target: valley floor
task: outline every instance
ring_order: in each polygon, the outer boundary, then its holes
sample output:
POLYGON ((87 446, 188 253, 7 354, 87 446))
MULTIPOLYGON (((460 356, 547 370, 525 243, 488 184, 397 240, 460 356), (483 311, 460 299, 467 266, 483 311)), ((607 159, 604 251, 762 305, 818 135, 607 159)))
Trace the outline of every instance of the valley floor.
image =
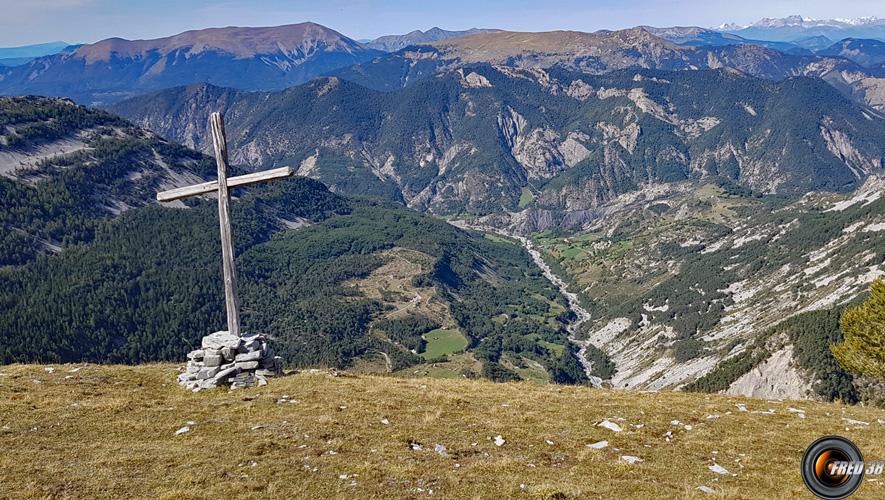
MULTIPOLYGON (((306 372, 273 380, 268 386, 252 390, 186 392, 174 383, 179 367, 170 364, 136 366, 56 365, 13 365, 0 368, 0 497, 96 498, 100 497, 201 498, 239 497, 282 498, 512 497, 517 498, 789 498, 810 497, 799 476, 799 462, 806 446, 822 434, 841 434, 855 441, 867 459, 885 459, 885 410, 806 401, 783 402, 690 393, 622 391, 525 383, 497 384, 484 381, 413 379, 306 372), (620 433, 598 425, 605 420, 618 425, 620 433), (720 465, 728 473, 718 474, 710 467, 720 465), (587 446, 607 440, 604 449, 587 446)), ((885 477, 867 478, 856 498, 885 497, 885 477)))

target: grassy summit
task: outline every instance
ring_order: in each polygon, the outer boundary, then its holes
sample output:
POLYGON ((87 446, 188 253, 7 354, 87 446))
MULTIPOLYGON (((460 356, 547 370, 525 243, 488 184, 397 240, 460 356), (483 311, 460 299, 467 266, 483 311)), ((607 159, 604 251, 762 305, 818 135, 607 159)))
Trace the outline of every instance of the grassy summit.
MULTIPOLYGON (((885 410, 812 402, 775 402, 733 397, 666 392, 651 393, 518 383, 498 384, 483 381, 331 376, 324 373, 304 373, 274 380, 269 386, 249 391, 186 393, 175 384, 176 365, 160 364, 134 367, 83 365, 13 365, 0 367, 0 491, 15 497, 115 497, 192 498, 226 497, 311 498, 346 497, 381 498, 416 497, 619 498, 707 497, 697 487, 711 487, 716 497, 771 498, 808 496, 799 475, 799 461, 806 446, 818 436, 836 432, 855 441, 868 459, 885 459, 885 410), (604 418, 619 425, 622 433, 597 426, 604 418), (596 450, 586 445, 608 440, 608 447, 596 450), (621 456, 638 456, 642 461, 629 465, 621 456), (714 463, 726 468, 728 475, 709 470, 714 463), (500 447, 494 443, 498 435, 505 441, 500 447)), ((856 498, 883 497, 885 477, 866 481, 856 498)))

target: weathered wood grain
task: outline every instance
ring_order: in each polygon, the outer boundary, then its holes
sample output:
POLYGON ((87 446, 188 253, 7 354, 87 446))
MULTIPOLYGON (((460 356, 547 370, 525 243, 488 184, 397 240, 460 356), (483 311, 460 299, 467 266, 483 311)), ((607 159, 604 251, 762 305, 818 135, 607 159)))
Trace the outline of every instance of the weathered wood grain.
MULTIPOLYGON (((292 175, 294 171, 290 166, 274 169, 227 178, 228 189, 287 177, 292 175)), ((156 195, 156 201, 165 202, 206 194, 217 191, 218 187, 218 181, 207 182, 173 189, 161 192, 156 195)))
POLYGON ((228 330, 233 335, 240 336, 239 306, 237 295, 236 279, 234 263, 234 254, 230 216, 230 196, 227 178, 227 166, 228 154, 222 114, 214 111, 210 116, 210 127, 212 132, 218 175, 217 185, 218 193, 218 207, 222 249, 222 257, 228 330))

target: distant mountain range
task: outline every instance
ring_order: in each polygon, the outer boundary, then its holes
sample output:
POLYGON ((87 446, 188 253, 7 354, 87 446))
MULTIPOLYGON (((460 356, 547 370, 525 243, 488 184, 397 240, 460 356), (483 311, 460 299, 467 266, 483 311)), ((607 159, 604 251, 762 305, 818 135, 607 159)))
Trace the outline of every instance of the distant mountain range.
POLYGON ((874 39, 857 39, 847 38, 815 53, 820 55, 844 57, 866 67, 870 67, 879 66, 885 63, 885 41, 874 39))
POLYGON ((748 41, 744 43, 696 28, 646 29, 641 27, 617 31, 601 31, 593 33, 566 31, 527 33, 504 31, 478 34, 416 46, 375 58, 365 63, 333 71, 331 74, 377 90, 390 90, 403 87, 444 72, 474 64, 486 64, 522 68, 562 68, 593 74, 634 67, 667 70, 685 70, 731 68, 757 77, 778 80, 799 75, 823 78, 845 94, 865 104, 881 109, 885 108, 885 72, 878 68, 868 69, 842 57, 819 56, 797 47, 801 54, 786 53, 748 41), (707 43, 692 43, 699 37, 708 37, 707 43), (655 32, 674 38, 676 42, 657 36, 655 32), (713 43, 709 36, 720 37, 720 43, 713 43))
POLYGON ((790 55, 813 55, 845 58, 865 67, 875 67, 882 64, 885 44, 882 40, 872 39, 845 38, 836 42, 825 36, 821 35, 804 37, 789 41, 751 40, 735 34, 697 27, 681 27, 659 28, 644 26, 642 28, 655 35, 678 45, 691 46, 710 46, 755 45, 766 47, 790 55))
POLYGON ((21 66, 0 68, 0 95, 32 94, 70 97, 81 103, 105 105, 164 88, 200 83, 247 90, 279 90, 328 74, 379 90, 393 90, 446 71, 474 64, 488 64, 524 68, 563 68, 594 74, 632 67, 671 70, 731 68, 758 77, 777 80, 798 75, 822 77, 846 95, 878 109, 885 107, 885 70, 882 66, 882 44, 876 40, 852 39, 834 43, 824 35, 809 35, 791 42, 773 41, 696 27, 651 28, 647 27, 589 33, 566 31, 527 33, 480 29, 449 31, 436 28, 361 43, 313 22, 266 28, 210 28, 152 40, 110 39, 37 58, 21 66))
POLYGON ((367 61, 384 53, 365 46, 331 29, 312 23, 304 23, 266 28, 214 28, 186 32, 170 37, 151 40, 128 40, 113 38, 82 46, 73 51, 38 58, 25 65, 0 70, 0 94, 34 94, 69 97, 84 103, 106 103, 153 90, 198 82, 258 90, 280 89, 301 83, 334 69, 367 61))
POLYGON ((626 69, 595 76, 563 69, 517 68, 479 64, 445 72, 393 91, 377 91, 337 78, 324 78, 277 93, 246 92, 201 85, 171 89, 121 102, 110 110, 170 139, 204 151, 208 113, 218 109, 229 117, 230 154, 233 162, 254 166, 296 166, 300 174, 321 180, 336 191, 386 196, 418 209, 442 214, 489 213, 520 209, 527 189, 538 206, 553 209, 590 210, 618 195, 646 184, 718 176, 760 193, 799 194, 818 189, 841 191, 856 188, 868 175, 882 172, 885 153, 885 121, 880 114, 853 104, 820 79, 799 77, 776 82, 753 78, 733 70, 668 72, 626 69))
POLYGON ((741 26, 733 24, 725 24, 716 28, 720 31, 738 35, 745 38, 775 41, 792 41, 813 36, 824 36, 834 41, 846 38, 872 38, 885 40, 885 19, 880 19, 876 17, 866 17, 854 19, 839 19, 821 20, 809 18, 798 15, 794 15, 783 18, 765 18, 746 26, 741 26))
POLYGON ((360 65, 339 70, 332 74, 378 89, 392 89, 412 83, 435 74, 467 65, 484 63, 523 68, 540 68, 561 67, 592 74, 633 67, 673 70, 730 67, 763 78, 780 79, 790 75, 814 73, 817 77, 836 68, 857 69, 852 63, 839 59, 827 60, 812 56, 799 57, 751 44, 699 45, 682 45, 658 36, 650 30, 641 27, 617 31, 601 31, 592 33, 563 31, 529 33, 521 32, 497 32, 480 34, 437 42, 392 53, 360 65))
POLYGON ((416 30, 403 35, 388 35, 377 38, 366 43, 367 47, 388 52, 394 52, 408 46, 423 43, 433 42, 480 33, 500 31, 501 30, 472 28, 468 30, 458 31, 448 31, 435 27, 426 31, 416 30))
POLYGON ((38 44, 14 47, 0 48, 0 66, 15 66, 27 63, 35 58, 55 54, 65 50, 70 50, 78 46, 58 41, 38 44))
MULTIPOLYGON (((646 30, 655 35, 679 45, 708 46, 751 45, 759 45, 790 54, 810 55, 814 53, 806 47, 793 43, 762 40, 752 40, 736 35, 698 27, 677 27, 659 28, 647 26, 641 26, 646 30)), ((828 38, 827 45, 832 43, 828 38)))

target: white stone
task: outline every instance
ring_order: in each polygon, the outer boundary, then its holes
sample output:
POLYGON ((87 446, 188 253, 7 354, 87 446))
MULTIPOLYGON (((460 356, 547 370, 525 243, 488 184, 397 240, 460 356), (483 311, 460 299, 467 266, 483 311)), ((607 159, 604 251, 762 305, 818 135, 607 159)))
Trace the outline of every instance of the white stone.
POLYGON ((252 351, 245 353, 237 354, 235 357, 235 361, 240 362, 257 361, 262 359, 262 353, 259 349, 254 351, 252 351))
POLYGON ((224 358, 220 355, 216 355, 207 355, 203 358, 203 362, 204 366, 209 367, 217 367, 222 365, 224 358))
POLYGON ((219 331, 203 337, 201 345, 203 349, 215 349, 219 350, 225 347, 235 349, 240 346, 241 338, 226 331, 219 331))
POLYGON ((214 379, 217 383, 221 381, 228 376, 235 373, 237 369, 234 365, 227 368, 221 367, 222 369, 215 375, 214 379))
POLYGON ((866 422, 852 419, 848 418, 843 418, 841 419, 847 423, 845 424, 851 425, 866 426, 870 425, 869 422, 866 422))
POLYGON ((598 426, 608 429, 614 432, 622 432, 622 428, 617 424, 606 419, 599 423, 598 426))
POLYGON ((223 357, 225 361, 229 362, 234 361, 235 357, 237 353, 236 349, 229 347, 223 347, 220 351, 221 356, 223 357))
POLYGON ((207 367, 200 370, 196 378, 199 380, 211 379, 215 377, 220 371, 219 367, 207 367))
POLYGON ((711 471, 717 474, 724 475, 729 474, 728 470, 718 464, 715 464, 708 467, 710 471, 711 471))

